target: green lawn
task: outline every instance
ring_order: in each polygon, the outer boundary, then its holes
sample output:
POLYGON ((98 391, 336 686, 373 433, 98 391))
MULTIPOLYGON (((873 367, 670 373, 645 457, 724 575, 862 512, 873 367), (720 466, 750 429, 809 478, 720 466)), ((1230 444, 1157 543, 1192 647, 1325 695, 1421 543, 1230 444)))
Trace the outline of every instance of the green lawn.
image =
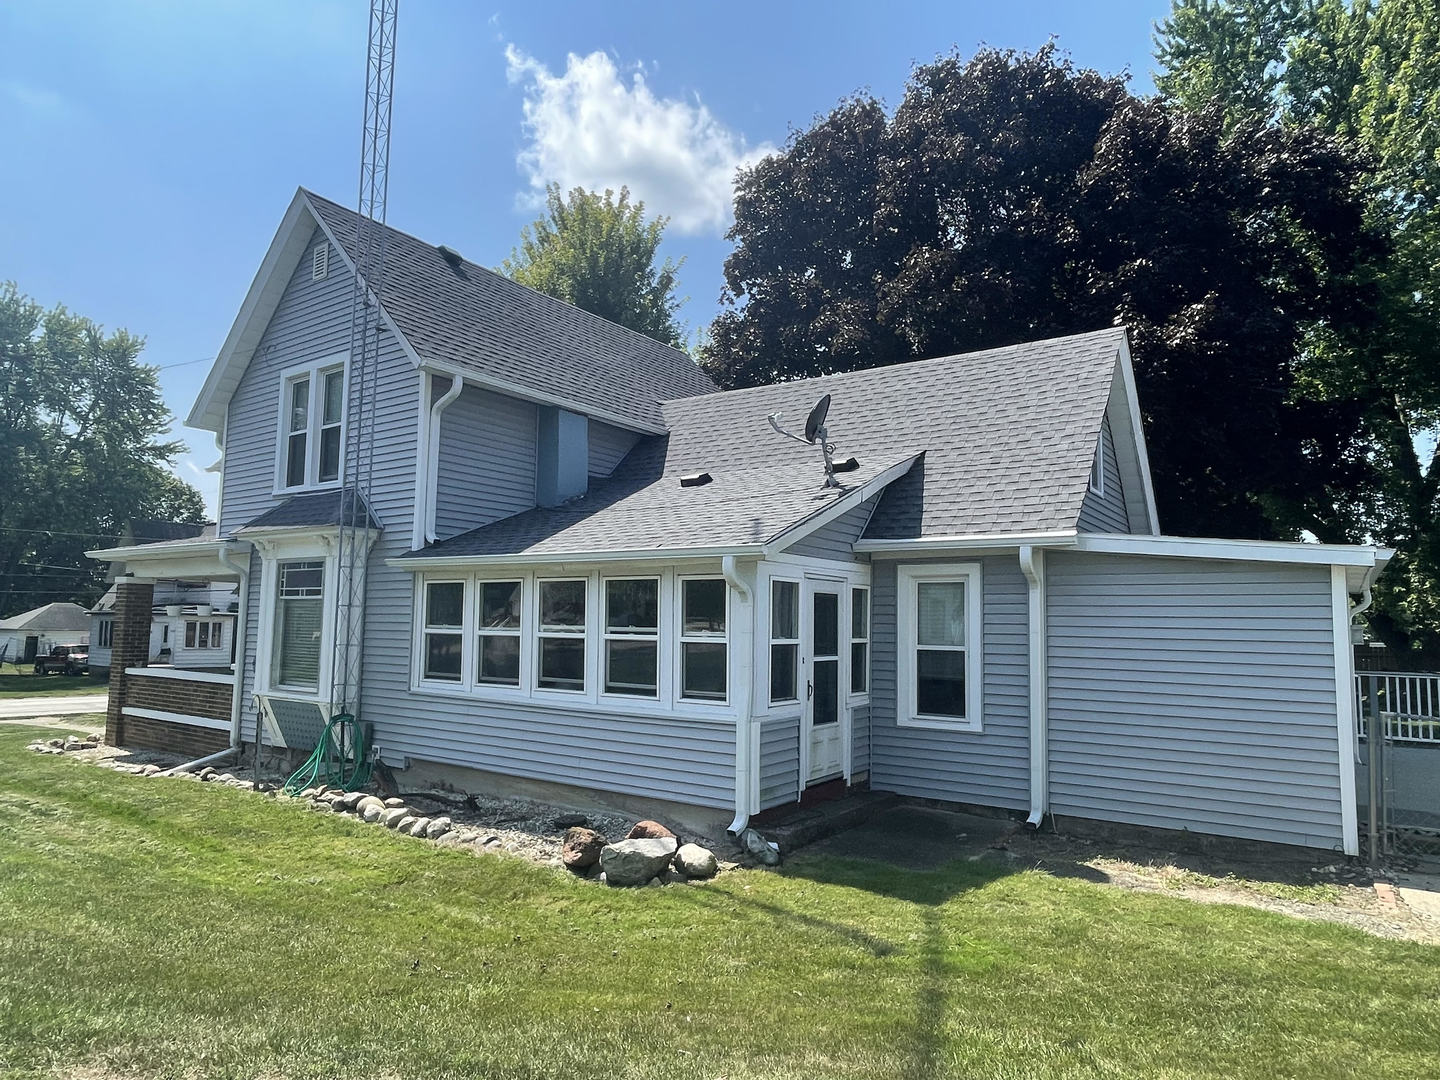
POLYGON ((103 696, 107 691, 107 684, 86 676, 71 676, 60 674, 39 676, 34 674, 29 667, 23 666, 18 671, 7 662, 0 671, 0 697, 9 696, 98 694, 103 696))
POLYGON ((1434 1077, 1440 1074, 1440 950, 1237 907, 1205 905, 975 862, 926 873, 799 855, 779 873, 735 872, 707 885, 613 892, 515 859, 446 851, 338 816, 321 815, 228 788, 122 775, 22 749, 36 731, 0 730, 0 1075, 446 1078, 705 1077, 1434 1077))

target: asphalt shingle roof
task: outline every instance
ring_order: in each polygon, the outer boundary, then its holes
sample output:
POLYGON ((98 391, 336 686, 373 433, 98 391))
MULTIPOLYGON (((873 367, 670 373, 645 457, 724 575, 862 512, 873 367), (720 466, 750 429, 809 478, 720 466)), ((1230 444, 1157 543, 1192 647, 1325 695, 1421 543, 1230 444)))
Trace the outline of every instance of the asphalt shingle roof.
POLYGON ((883 495, 864 535, 874 539, 1073 531, 1078 522, 1124 331, 1111 330, 769 386, 667 401, 661 407, 670 435, 642 439, 608 479, 594 485, 587 495, 561 507, 532 510, 430 546, 411 557, 647 550, 763 543, 810 516, 836 494, 823 494, 820 451, 775 435, 765 418, 779 411, 794 431, 823 393, 833 395, 827 422, 837 461, 855 455, 862 469, 842 476, 847 493, 899 463, 923 454, 883 495), (705 471, 715 479, 703 487, 680 488, 680 475, 705 471))
MULTIPOLYGON (((317 493, 294 496, 240 526, 241 530, 265 528, 338 526, 345 491, 337 489, 317 493)), ((377 531, 383 528, 366 506, 366 513, 369 528, 377 531)))
POLYGON ((46 630, 79 631, 87 629, 89 625, 88 614, 81 605, 65 602, 57 602, 44 605, 0 621, 0 631, 35 631, 46 630))
MULTIPOLYGON (((663 425, 661 400, 714 392, 715 385, 686 354, 575 307, 526 288, 486 268, 467 261, 453 269, 433 245, 386 226, 386 270, 383 306, 419 357, 449 363, 553 398, 558 397, 656 431, 663 425)), ((333 237, 356 262, 358 214, 306 190, 306 197, 333 237)))

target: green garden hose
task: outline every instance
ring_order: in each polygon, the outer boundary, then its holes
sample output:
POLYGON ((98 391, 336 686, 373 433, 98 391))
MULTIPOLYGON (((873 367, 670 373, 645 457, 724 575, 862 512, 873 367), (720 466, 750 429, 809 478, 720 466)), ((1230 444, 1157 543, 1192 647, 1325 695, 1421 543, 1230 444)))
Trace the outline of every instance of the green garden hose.
POLYGON ((370 779, 372 768, 365 725, 358 723, 352 715, 341 713, 332 717, 323 730, 317 746, 302 766, 287 779, 283 788, 284 794, 291 795, 320 784, 353 792, 364 787, 370 779))

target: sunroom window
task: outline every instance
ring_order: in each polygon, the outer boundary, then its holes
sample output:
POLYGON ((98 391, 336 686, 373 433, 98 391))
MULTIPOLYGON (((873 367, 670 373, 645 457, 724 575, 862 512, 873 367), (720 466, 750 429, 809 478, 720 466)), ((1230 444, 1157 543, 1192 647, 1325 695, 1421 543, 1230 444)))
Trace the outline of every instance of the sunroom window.
POLYGON ((610 579, 605 581, 604 667, 604 693, 654 698, 658 697, 659 607, 659 580, 654 578, 610 579))
POLYGON ((538 668, 537 685, 544 689, 584 692, 585 686, 586 648, 585 634, 587 581, 582 579, 567 580, 541 580, 538 584, 538 668))
POLYGON ((681 698, 706 701, 725 701, 727 691, 727 610, 728 588, 723 578, 681 578, 680 654, 681 660, 681 698))
POLYGON ((427 583, 425 594, 423 676, 427 679, 458 683, 462 678, 463 627, 464 607, 464 581, 439 581, 427 583))
POLYGON ((797 680, 799 643, 799 583, 794 581, 773 580, 771 591, 770 684, 769 700, 773 704, 798 700, 797 680))
POLYGON ((865 694, 868 688, 870 621, 869 602, 870 590, 865 587, 853 587, 851 591, 851 645, 850 688, 852 694, 865 694))
POLYGON ((483 581, 479 583, 479 598, 477 682, 484 685, 519 686, 521 667, 521 619, 523 588, 521 580, 506 581, 483 581))

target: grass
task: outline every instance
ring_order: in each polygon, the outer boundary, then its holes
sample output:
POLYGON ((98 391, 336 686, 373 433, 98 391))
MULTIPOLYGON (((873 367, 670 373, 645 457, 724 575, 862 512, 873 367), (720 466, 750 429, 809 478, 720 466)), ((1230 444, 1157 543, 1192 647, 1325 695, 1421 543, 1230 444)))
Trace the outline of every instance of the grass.
POLYGON ((85 675, 73 676, 60 674, 40 676, 35 674, 27 668, 15 669, 7 664, 8 671, 0 667, 0 697, 13 696, 53 696, 87 694, 104 695, 107 691, 107 684, 85 675))
POLYGON ((734 872, 704 886, 612 891, 516 859, 441 850, 358 822, 208 785, 131 777, 22 749, 35 731, 0 730, 0 1074, 13 1076, 334 1077, 808 1077, 1433 1077, 1440 1074, 1440 950, 1248 909, 1128 891, 977 861, 922 873, 800 854, 779 873, 734 872))

